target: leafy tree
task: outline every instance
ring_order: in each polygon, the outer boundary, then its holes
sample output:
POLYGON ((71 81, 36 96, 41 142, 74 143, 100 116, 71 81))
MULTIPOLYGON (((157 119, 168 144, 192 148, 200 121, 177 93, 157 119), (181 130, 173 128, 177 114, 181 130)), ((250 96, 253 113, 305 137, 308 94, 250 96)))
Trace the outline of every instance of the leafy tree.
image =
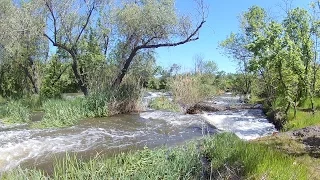
POLYGON ((84 71, 83 66, 79 65, 80 63, 80 52, 79 46, 81 38, 86 30, 88 29, 90 21, 92 21, 95 11, 100 5, 104 5, 102 1, 94 0, 85 1, 69 0, 45 0, 45 8, 48 13, 47 31, 43 34, 52 44, 52 45, 64 50, 71 56, 72 60, 72 64, 71 66, 77 83, 84 95, 88 95, 88 84, 86 83, 86 79, 84 71))
POLYGON ((39 7, 39 1, 37 1, 14 3, 12 1, 8 1, 1 4, 0 9, 2 17, 0 21, 0 44, 5 55, 2 60, 10 64, 16 64, 11 66, 23 70, 28 81, 27 84, 31 83, 32 93, 38 94, 40 87, 40 73, 39 67, 40 61, 45 60, 48 49, 46 46, 46 42, 39 36, 41 33, 44 26, 44 20, 43 11, 39 7))
POLYGON ((204 5, 202 1, 199 2, 200 7, 200 21, 194 28, 189 16, 179 16, 176 12, 174 4, 174 0, 133 0, 131 1, 127 1, 116 8, 115 13, 116 32, 117 32, 118 41, 122 43, 123 52, 122 57, 123 66, 112 86, 118 86, 127 72, 132 62, 138 53, 151 49, 163 47, 169 47, 181 45, 198 39, 198 33, 205 22, 205 18, 204 5))

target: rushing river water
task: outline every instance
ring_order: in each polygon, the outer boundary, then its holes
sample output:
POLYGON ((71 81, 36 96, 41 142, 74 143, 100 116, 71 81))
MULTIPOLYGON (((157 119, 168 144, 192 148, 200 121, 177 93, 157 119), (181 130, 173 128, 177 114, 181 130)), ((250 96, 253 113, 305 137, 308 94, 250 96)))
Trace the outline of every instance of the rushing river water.
MULTIPOLYGON (((86 119, 82 121, 77 125, 69 128, 40 130, 36 129, 29 129, 25 126, 9 127, 0 127, 0 172, 13 168, 19 165, 23 167, 38 167, 43 168, 50 165, 55 158, 65 155, 66 152, 71 153, 75 152, 85 158, 93 157, 98 153, 109 155, 131 150, 141 149, 144 147, 154 148, 164 145, 174 145, 209 134, 213 134, 219 131, 228 131, 235 132, 240 138, 247 139, 252 139, 270 134, 277 130, 267 120, 260 109, 216 112, 207 112, 197 115, 187 115, 179 113, 149 110, 138 114, 122 115, 105 118, 86 119)), ((227 95, 215 99, 213 103, 240 103, 239 98, 227 95)), ((170 94, 154 93, 148 93, 144 99, 146 104, 152 99, 158 96, 163 95, 170 97, 170 94)), ((41 114, 34 117, 41 117, 41 114)))

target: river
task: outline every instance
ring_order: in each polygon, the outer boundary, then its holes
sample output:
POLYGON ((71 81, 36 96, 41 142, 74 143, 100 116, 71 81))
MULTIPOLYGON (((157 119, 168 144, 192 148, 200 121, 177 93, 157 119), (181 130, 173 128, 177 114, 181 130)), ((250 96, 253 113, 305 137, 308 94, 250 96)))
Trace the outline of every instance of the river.
MULTIPOLYGON (((83 158, 88 158, 93 157, 98 153, 105 155, 111 155, 122 152, 140 149, 145 147, 152 148, 162 146, 170 146, 183 143, 189 140, 202 137, 202 136, 219 132, 226 131, 233 132, 241 138, 248 140, 272 134, 276 130, 273 124, 269 123, 265 116, 260 109, 252 109, 215 112, 205 112, 201 114, 192 115, 148 109, 140 113, 116 116, 104 118, 87 119, 72 127, 59 129, 30 129, 25 126, 7 127, 0 127, 0 173, 18 166, 25 167, 38 167, 50 171, 51 166, 54 159, 64 156, 66 152, 71 153, 75 153, 83 158)), ((240 98, 227 94, 219 97, 208 103, 228 104, 241 103, 240 98)), ((148 102, 152 99, 159 96, 166 96, 170 98, 169 93, 150 93, 145 94, 144 101, 147 107, 148 102)))

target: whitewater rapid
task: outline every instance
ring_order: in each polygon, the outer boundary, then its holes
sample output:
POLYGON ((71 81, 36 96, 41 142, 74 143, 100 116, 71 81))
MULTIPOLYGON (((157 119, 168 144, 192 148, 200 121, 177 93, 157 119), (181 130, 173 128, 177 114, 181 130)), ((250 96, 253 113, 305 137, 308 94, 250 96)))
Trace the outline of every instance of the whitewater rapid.
MULTIPOLYGON (((250 140, 265 136, 271 135, 277 131, 274 124, 270 123, 265 115, 261 109, 257 108, 253 109, 248 109, 230 110, 215 112, 203 112, 198 115, 202 119, 222 132, 232 132, 236 134, 239 138, 246 140, 250 140)), ((210 100, 204 102, 210 105, 211 104, 225 106, 230 106, 241 105, 245 104, 243 101, 241 96, 235 96, 230 93, 226 93, 225 95, 215 97, 210 100)), ((178 119, 190 119, 186 117, 187 115, 165 112, 150 112, 148 113, 143 113, 141 116, 145 118, 149 118, 158 119, 168 120, 173 122, 178 119)), ((154 98, 163 95, 160 93, 151 93, 150 98, 154 98)), ((257 107, 261 107, 261 105, 257 105, 257 107)))
MULTIPOLYGON (((224 131, 234 132, 240 138, 248 140, 253 139, 271 134, 276 131, 275 127, 268 121, 263 113, 261 109, 254 109, 214 112, 204 112, 200 114, 192 115, 181 113, 153 110, 148 107, 148 103, 153 99, 160 96, 165 96, 172 100, 170 93, 154 93, 150 92, 145 95, 144 100, 147 110, 138 114, 132 114, 103 118, 87 119, 72 127, 57 129, 30 129, 26 126, 0 126, 0 172, 6 171, 19 166, 30 168, 36 167, 43 168, 44 164, 52 164, 55 158, 60 158, 67 153, 76 153, 85 158, 89 158, 94 157, 97 153, 111 155, 127 151, 132 151, 146 147, 152 148, 155 147, 173 145, 179 144, 189 140, 224 131)), ((224 105, 241 103, 241 97, 226 95, 214 98, 207 102, 224 105)))

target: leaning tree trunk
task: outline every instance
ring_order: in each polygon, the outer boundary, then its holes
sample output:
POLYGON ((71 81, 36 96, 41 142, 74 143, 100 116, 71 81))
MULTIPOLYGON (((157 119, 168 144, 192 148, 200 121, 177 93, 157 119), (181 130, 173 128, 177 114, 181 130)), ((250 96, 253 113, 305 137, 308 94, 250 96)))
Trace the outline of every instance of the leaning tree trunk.
POLYGON ((131 53, 129 57, 127 58, 123 67, 121 71, 117 76, 117 77, 113 83, 112 86, 113 88, 118 87, 121 83, 123 79, 126 74, 131 63, 138 50, 139 49, 134 49, 131 53))
POLYGON ((86 96, 89 94, 88 87, 86 83, 85 82, 83 75, 81 75, 78 69, 78 60, 75 53, 70 53, 72 57, 72 69, 76 79, 78 85, 83 94, 86 96))

